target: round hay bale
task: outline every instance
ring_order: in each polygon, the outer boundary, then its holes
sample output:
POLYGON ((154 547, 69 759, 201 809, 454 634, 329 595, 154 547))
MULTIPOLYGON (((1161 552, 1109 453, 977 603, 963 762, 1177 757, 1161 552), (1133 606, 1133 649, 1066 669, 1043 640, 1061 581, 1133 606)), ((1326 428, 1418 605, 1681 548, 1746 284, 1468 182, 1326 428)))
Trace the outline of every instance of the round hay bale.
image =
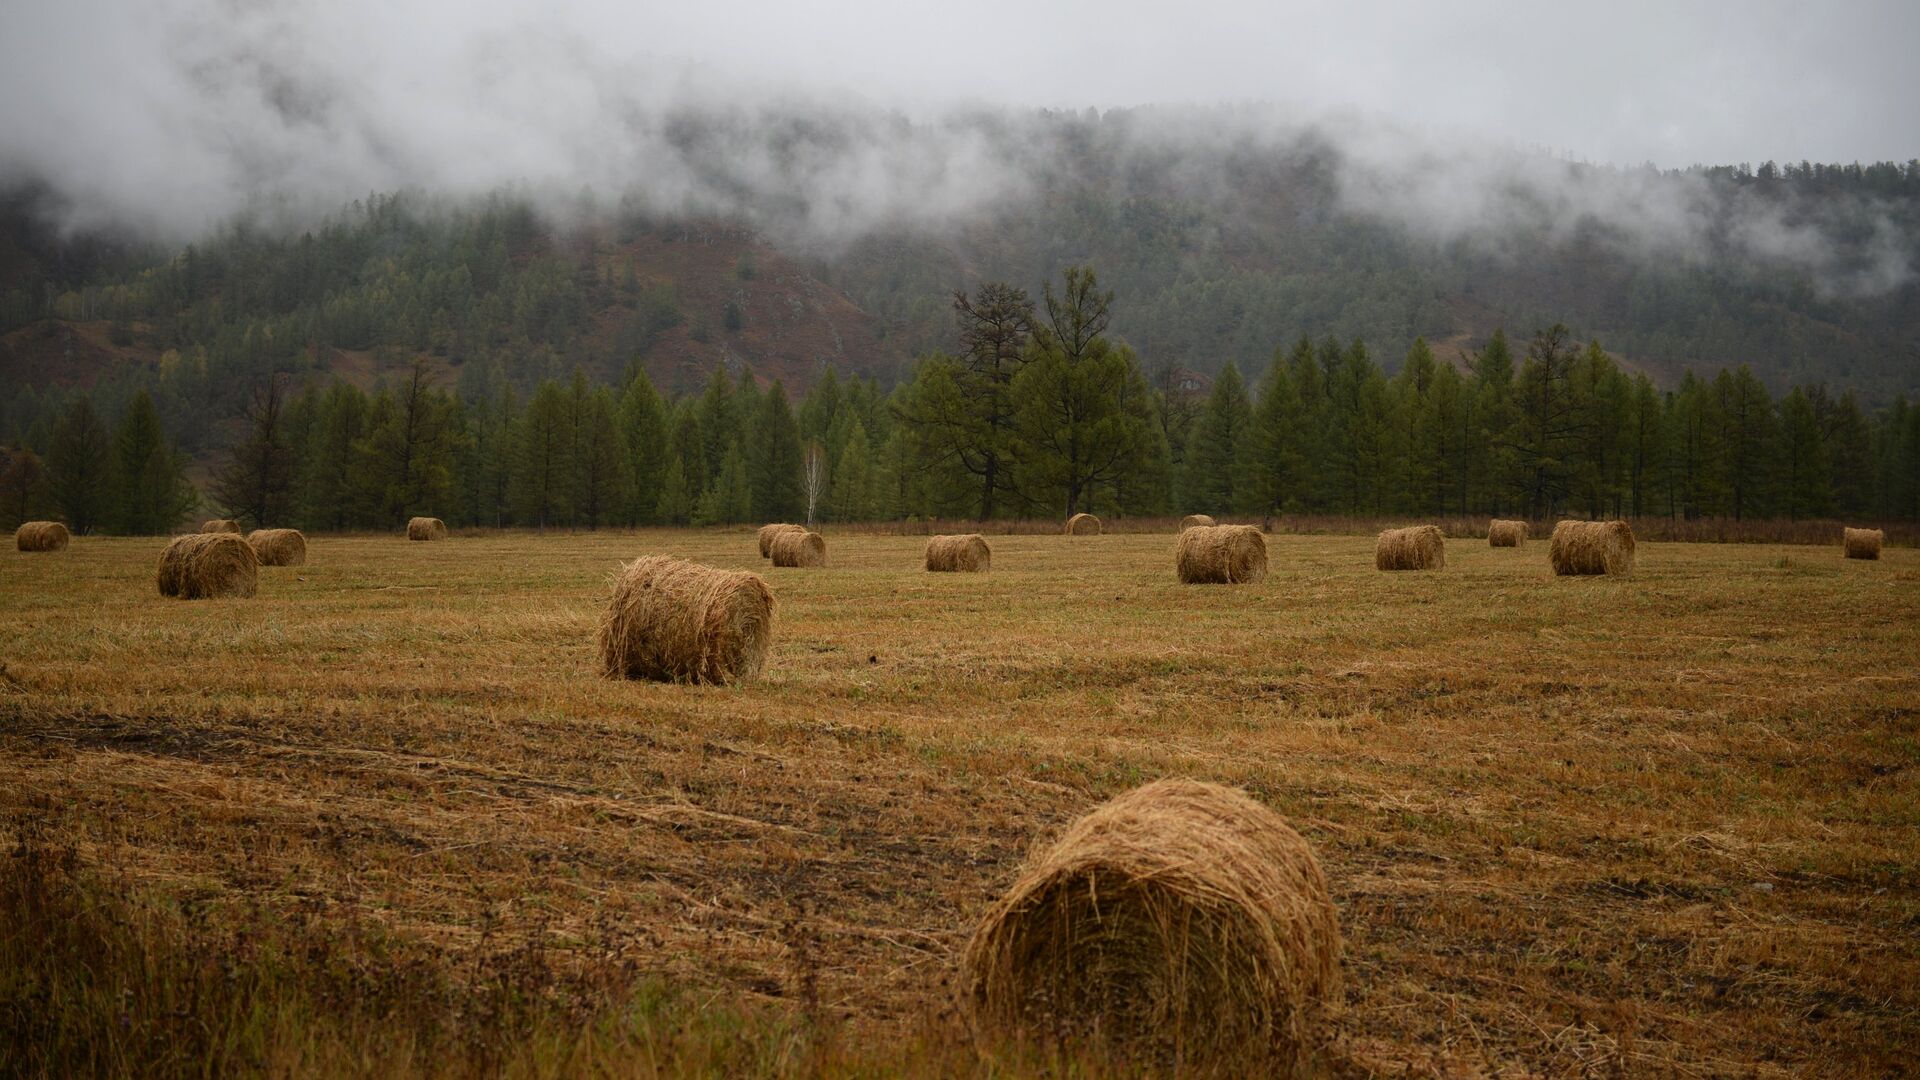
POLYGON ((1217 524, 1213 517, 1203 514, 1192 514, 1184 516, 1181 523, 1181 530, 1197 527, 1211 527, 1217 524))
POLYGON ((1845 528, 1843 542, 1844 556, 1849 559, 1879 560, 1884 538, 1884 530, 1845 528))
POLYGON ((160 557, 157 574, 157 586, 162 595, 184 599, 200 599, 218 597, 253 597, 257 589, 259 562, 252 546, 238 535, 222 532, 183 535, 172 539, 160 557))
POLYGON ((763 525, 758 531, 758 541, 761 558, 770 558, 770 546, 773 538, 783 532, 792 531, 807 532, 804 526, 783 523, 763 525))
POLYGON ((64 523, 56 521, 30 521, 20 525, 16 531, 16 549, 22 552, 45 552, 62 550, 68 547, 71 535, 64 523))
POLYGON ((1100 519, 1094 515, 1082 512, 1074 514, 1066 523, 1065 532, 1069 535, 1099 535, 1102 530, 1102 524, 1100 519))
POLYGON ((407 538, 411 541, 435 541, 447 539, 448 531, 443 520, 435 517, 412 517, 407 525, 407 538))
POLYGON ((762 669, 773 626, 773 594, 763 579, 750 572, 721 570, 667 556, 646 556, 623 567, 614 580, 612 595, 598 630, 597 643, 603 674, 610 678, 726 684, 753 678, 762 669))
POLYGON ((307 545, 304 535, 298 530, 285 528, 255 530, 246 536, 247 542, 253 549, 262 566, 285 566, 302 565, 306 563, 307 545))
POLYGON ((826 560, 826 545, 823 537, 804 528, 776 533, 769 545, 769 555, 774 566, 807 568, 824 567, 826 560))
POLYGON ((241 534, 243 531, 238 521, 231 519, 210 519, 202 522, 199 531, 203 533, 222 533, 241 534))
POLYGON ((1528 538, 1529 530, 1527 522, 1519 520, 1492 519, 1489 528, 1489 547, 1523 547, 1528 538))
POLYGON ((978 534, 938 535, 929 538, 925 550, 925 570, 932 572, 988 572, 991 566, 991 549, 984 537, 978 534))
POLYGON ((1630 526, 1623 520, 1601 522, 1562 520, 1556 524, 1550 543, 1550 558, 1555 575, 1615 575, 1628 573, 1633 569, 1635 542, 1630 526))
POLYGON ((1263 581, 1268 572, 1268 557, 1265 539, 1258 528, 1250 525, 1189 527, 1180 534, 1176 547, 1176 560, 1179 579, 1182 583, 1249 584, 1263 581))
POLYGON ((1376 567, 1382 571, 1405 570, 1427 570, 1444 568, 1444 534, 1437 526, 1425 525, 1383 531, 1379 536, 1376 547, 1376 567))
POLYGON ((984 1029, 1105 1044, 1144 1064, 1229 1065, 1238 1075, 1293 1075, 1322 1004, 1338 994, 1340 933, 1325 877, 1307 842, 1279 815, 1241 792, 1212 784, 1172 778, 1124 793, 1076 821, 1051 848, 1031 859, 1010 891, 990 908, 964 951, 961 976, 963 1002, 984 1029))

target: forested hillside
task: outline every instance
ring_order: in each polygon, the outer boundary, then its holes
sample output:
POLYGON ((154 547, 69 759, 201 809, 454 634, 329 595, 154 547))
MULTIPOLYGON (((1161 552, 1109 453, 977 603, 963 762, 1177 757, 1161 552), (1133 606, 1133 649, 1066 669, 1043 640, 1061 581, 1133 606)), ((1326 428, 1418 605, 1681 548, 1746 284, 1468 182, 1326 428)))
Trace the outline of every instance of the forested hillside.
MULTIPOLYGON (((1365 149, 1322 133, 1175 138, 1163 116, 1120 112, 975 118, 1002 166, 1006 197, 955 210, 870 215, 843 233, 821 232, 822 207, 781 203, 728 219, 669 212, 642 193, 542 201, 511 191, 476 201, 377 193, 306 226, 241 218, 188 244, 163 244, 109 228, 60 229, 60 194, 26 184, 0 204, 0 433, 9 446, 8 517, 57 511, 81 526, 139 531, 200 505, 321 528, 386 526, 412 512, 436 511, 457 522, 585 525, 797 516, 810 487, 817 517, 1049 515, 1087 506, 1126 511, 1531 512, 1915 517, 1911 398, 1920 388, 1920 163, 1632 172, 1531 158, 1461 194, 1458 161, 1362 161, 1365 149), (1069 333, 1043 284, 1100 282, 1068 306, 1087 320, 1069 333), (1105 441, 1098 461, 1050 442, 1080 422, 1105 441)), ((836 153, 850 133, 814 122, 782 129, 782 160, 836 153)), ((830 210, 851 220, 862 193, 849 189, 830 210)))

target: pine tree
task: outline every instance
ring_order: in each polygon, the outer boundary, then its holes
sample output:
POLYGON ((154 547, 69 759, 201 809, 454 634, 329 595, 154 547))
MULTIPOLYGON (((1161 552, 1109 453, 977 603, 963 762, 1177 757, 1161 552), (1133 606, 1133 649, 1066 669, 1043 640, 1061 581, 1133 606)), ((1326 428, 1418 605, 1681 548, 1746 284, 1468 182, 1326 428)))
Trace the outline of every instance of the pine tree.
POLYGON ((802 482, 803 450, 799 430, 781 382, 776 379, 757 403, 757 414, 753 423, 752 458, 749 467, 752 491, 750 512, 740 520, 754 516, 771 521, 794 520, 805 514, 805 499, 802 482))
POLYGON ((589 529, 596 529, 625 507, 628 497, 628 461, 615 417, 616 407, 611 391, 603 387, 589 394, 577 441, 578 453, 574 503, 577 518, 583 519, 589 529))
POLYGON ((352 481, 354 450, 364 436, 372 408, 363 392, 343 380, 334 379, 321 401, 314 436, 296 502, 296 516, 306 528, 337 530, 364 523, 354 503, 352 481))
POLYGON ((830 513, 833 520, 843 522, 869 521, 876 517, 873 462, 865 427, 854 417, 849 423, 838 463, 832 475, 830 513))
POLYGON ((93 408, 91 399, 83 393, 63 412, 52 433, 46 460, 48 491, 51 503, 74 533, 87 534, 105 526, 112 516, 115 481, 113 474, 112 439, 93 408))
POLYGON ((652 513, 653 520, 666 525, 684 525, 691 519, 694 501, 687 478, 683 460, 677 455, 669 458, 662 474, 658 498, 652 513))
POLYGON ((458 443, 451 426, 451 403, 445 394, 435 389, 432 374, 424 358, 415 360, 403 385, 394 393, 381 395, 370 414, 367 434, 356 444, 354 479, 357 497, 376 523, 389 526, 404 522, 410 515, 442 512, 451 492, 453 459, 458 443))
POLYGON ((621 396, 619 408, 619 424, 626 453, 631 496, 628 517, 633 523, 650 523, 656 520, 668 450, 668 423, 665 405, 643 370, 636 373, 621 396))
POLYGON ((1723 369, 1713 382, 1713 394, 1722 425, 1724 484, 1729 496, 1729 508, 1735 520, 1767 514, 1774 486, 1772 451, 1775 428, 1773 403, 1764 387, 1745 364, 1731 373, 1723 369))
POLYGON ((696 413, 702 440, 703 459, 700 474, 710 479, 718 477, 722 461, 727 450, 740 442, 741 426, 736 400, 736 389, 723 363, 715 368, 698 402, 696 413))
POLYGON ((749 478, 745 455, 737 444, 726 452, 714 484, 702 496, 694 515, 694 523, 698 525, 725 524, 737 524, 751 520, 753 512, 751 484, 749 478))
POLYGON ((1779 507, 1792 520, 1823 516, 1831 511, 1831 466, 1813 403, 1801 388, 1794 387, 1781 402, 1778 453, 1781 495, 1779 507))
POLYGON ((1242 509, 1241 503, 1252 500, 1243 457, 1250 444, 1248 434, 1252 424, 1252 410, 1243 379, 1231 361, 1222 368, 1195 423, 1187 451, 1185 468, 1180 487, 1180 508, 1187 512, 1225 513, 1242 509))
POLYGON ((278 379, 270 379, 252 393, 243 416, 248 425, 242 440, 230 450, 228 460, 215 476, 211 492, 215 501, 236 517, 262 528, 286 523, 292 515, 294 477, 292 452, 284 426, 283 391, 278 379))
POLYGON ((114 437, 115 474, 118 481, 116 529, 125 534, 150 535, 165 534, 198 504, 198 497, 184 475, 184 463, 167 442, 157 410, 149 394, 141 389, 123 412, 114 437))
POLYGON ((18 443, 0 453, 0 528, 11 530, 28 520, 34 520, 41 516, 45 499, 45 469, 39 455, 25 445, 18 443))
POLYGON ((1267 516, 1277 512, 1300 512, 1307 507, 1307 440, 1312 437, 1305 406, 1296 388, 1292 365, 1278 349, 1259 390, 1258 400, 1247 435, 1249 444, 1247 492, 1249 511, 1267 516))
POLYGON ((543 529, 572 521, 574 508, 572 498, 577 466, 574 456, 575 433, 568 393, 550 379, 540 383, 522 415, 517 433, 515 459, 509 486, 509 497, 517 522, 543 529))

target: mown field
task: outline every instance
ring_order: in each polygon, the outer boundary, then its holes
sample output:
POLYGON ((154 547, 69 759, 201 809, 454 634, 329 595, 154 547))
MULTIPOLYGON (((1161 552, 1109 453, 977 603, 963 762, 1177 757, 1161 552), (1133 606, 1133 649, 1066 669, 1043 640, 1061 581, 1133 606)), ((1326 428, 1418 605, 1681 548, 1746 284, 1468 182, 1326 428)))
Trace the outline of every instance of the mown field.
POLYGON ((1028 852, 1099 801, 1148 779, 1176 774, 1242 786, 1295 823, 1323 860, 1343 922, 1346 982, 1315 1067, 1326 1075, 1891 1076, 1920 1072, 1920 550, 1890 548, 1879 562, 1843 561, 1836 547, 1642 543, 1632 578, 1554 579, 1541 540, 1515 552, 1455 539, 1439 573, 1377 573, 1369 536, 1271 536, 1272 575, 1258 587, 1182 587, 1173 580, 1172 535, 996 536, 991 574, 926 575, 918 538, 831 534, 828 570, 766 569, 747 531, 475 535, 427 545, 386 537, 313 538, 309 566, 265 569, 256 600, 172 602, 152 587, 160 540, 80 538, 66 553, 0 555, 0 783, 0 1029, 0 1072, 195 1072, 196 1062, 304 1073, 870 1073, 1099 1068, 979 1049, 945 1002, 959 945, 1028 852), (612 570, 646 552, 763 571, 777 593, 776 640, 764 678, 737 689, 611 682, 596 676, 591 639, 612 570))

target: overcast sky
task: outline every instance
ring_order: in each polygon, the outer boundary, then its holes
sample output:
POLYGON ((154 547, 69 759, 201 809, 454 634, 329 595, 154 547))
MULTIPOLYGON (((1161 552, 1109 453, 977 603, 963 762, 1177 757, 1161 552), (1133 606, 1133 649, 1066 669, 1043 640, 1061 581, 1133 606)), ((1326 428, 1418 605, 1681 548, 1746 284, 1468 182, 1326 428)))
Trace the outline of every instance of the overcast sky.
MULTIPOLYGON (((547 185, 693 182, 654 167, 662 148, 646 142, 650 116, 672 102, 850 102, 925 117, 965 104, 1094 108, 1151 104, 1271 103, 1303 120, 1356 112, 1444 147, 1538 148, 1581 160, 1629 165, 1912 158, 1920 154, 1920 2, 1640 2, 1278 3, 1214 0, 1037 3, 1030 0, 797 0, 785 3, 486 0, 0 0, 0 180, 37 173, 73 196, 80 214, 201 227, 244 202, 285 192, 318 203, 409 185, 463 192, 524 180, 547 185)), ((915 196, 929 182, 972 191, 972 150, 920 142, 856 166, 915 196)))

